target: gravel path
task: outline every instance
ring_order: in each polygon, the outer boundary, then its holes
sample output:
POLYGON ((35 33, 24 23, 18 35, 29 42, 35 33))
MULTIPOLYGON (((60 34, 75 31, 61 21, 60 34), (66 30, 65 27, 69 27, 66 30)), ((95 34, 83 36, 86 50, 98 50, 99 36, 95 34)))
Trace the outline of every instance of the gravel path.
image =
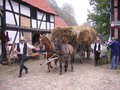
POLYGON ((47 67, 46 65, 40 66, 39 63, 43 61, 41 60, 28 60, 28 61, 24 63, 27 65, 29 69, 29 73, 27 74, 23 73, 23 76, 20 78, 18 78, 18 73, 19 67, 17 64, 9 66, 4 66, 0 65, 0 90, 120 90, 120 69, 114 70, 112 70, 111 71, 109 63, 108 65, 100 65, 96 67, 93 64, 93 60, 87 62, 83 64, 79 64, 77 60, 75 61, 74 68, 74 72, 70 72, 70 67, 68 68, 68 72, 66 73, 63 72, 63 75, 59 75, 59 67, 56 68, 58 69, 54 69, 49 73, 47 73, 47 67))

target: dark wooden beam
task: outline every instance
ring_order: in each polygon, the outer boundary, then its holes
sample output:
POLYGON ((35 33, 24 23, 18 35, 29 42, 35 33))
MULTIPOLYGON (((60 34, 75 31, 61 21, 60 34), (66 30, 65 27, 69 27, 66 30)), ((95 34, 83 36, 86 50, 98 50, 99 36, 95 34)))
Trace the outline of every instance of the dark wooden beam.
POLYGON ((6 3, 5 5, 6 0, 3 0, 3 9, 2 14, 3 12, 3 17, 1 19, 1 28, 2 38, 1 36, 2 42, 2 61, 0 62, 5 61, 3 60, 7 57, 5 57, 6 55, 5 50, 4 43, 3 39, 4 41, 4 32, 6 28, 4 27, 6 27, 5 22, 6 24, 6 20, 5 15, 6 17, 5 12, 5 7, 6 3))
MULTIPOLYGON (((20 26, 20 30, 24 32, 33 32, 46 33, 51 33, 51 30, 39 29, 27 28, 21 28, 20 26)), ((7 26, 6 29, 14 31, 19 31, 19 27, 13 27, 7 26)))

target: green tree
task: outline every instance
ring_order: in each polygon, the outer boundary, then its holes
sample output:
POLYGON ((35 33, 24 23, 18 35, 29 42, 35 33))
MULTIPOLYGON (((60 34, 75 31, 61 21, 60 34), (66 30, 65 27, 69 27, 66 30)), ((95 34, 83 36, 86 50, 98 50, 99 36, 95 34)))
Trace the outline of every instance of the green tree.
POLYGON ((93 5, 93 10, 91 13, 89 10, 88 18, 89 19, 87 19, 90 24, 91 22, 91 24, 97 31, 99 33, 103 35, 108 35, 109 33, 110 21, 109 6, 109 0, 90 0, 90 2, 89 2, 92 7, 93 5))
POLYGON ((64 5, 63 3, 62 10, 68 13, 73 16, 75 15, 73 7, 72 8, 71 4, 65 3, 64 5))
POLYGON ((61 18, 70 26, 78 25, 74 17, 74 10, 70 4, 65 3, 62 7, 63 8, 58 7, 57 2, 54 0, 48 0, 48 1, 52 7, 61 18))

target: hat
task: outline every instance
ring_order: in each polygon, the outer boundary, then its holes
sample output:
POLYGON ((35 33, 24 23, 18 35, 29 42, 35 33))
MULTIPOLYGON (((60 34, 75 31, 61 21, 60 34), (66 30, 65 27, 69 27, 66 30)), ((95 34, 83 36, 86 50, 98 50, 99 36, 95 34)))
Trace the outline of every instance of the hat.
POLYGON ((96 41, 100 41, 100 38, 98 37, 97 36, 96 41))
POLYGON ((118 38, 112 37, 112 40, 116 40, 118 38))
POLYGON ((20 40, 25 41, 25 37, 24 39, 23 35, 20 39, 20 40))

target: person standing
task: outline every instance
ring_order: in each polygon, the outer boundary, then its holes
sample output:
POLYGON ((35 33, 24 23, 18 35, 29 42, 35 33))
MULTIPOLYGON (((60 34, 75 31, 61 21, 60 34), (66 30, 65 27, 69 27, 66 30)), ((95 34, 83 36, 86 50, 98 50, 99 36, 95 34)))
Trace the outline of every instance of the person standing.
POLYGON ((102 45, 100 39, 97 39, 96 42, 95 41, 93 48, 94 46, 94 56, 95 62, 95 66, 97 66, 100 58, 100 54, 102 49, 102 45))
MULTIPOLYGON (((120 53, 119 51, 119 56, 118 65, 120 65, 120 53)), ((120 43, 120 39, 118 42, 120 43)))
POLYGON ((28 73, 28 69, 24 64, 26 58, 27 52, 27 48, 38 50, 39 49, 25 42, 25 38, 23 36, 20 38, 20 42, 18 43, 17 44, 15 47, 14 51, 16 52, 19 60, 20 69, 19 72, 19 77, 23 76, 22 75, 23 68, 25 70, 26 74, 28 73))
POLYGON ((119 56, 120 52, 120 44, 117 39, 113 38, 115 39, 109 44, 111 49, 111 59, 112 57, 111 65, 111 69, 116 69, 118 65, 119 56))

